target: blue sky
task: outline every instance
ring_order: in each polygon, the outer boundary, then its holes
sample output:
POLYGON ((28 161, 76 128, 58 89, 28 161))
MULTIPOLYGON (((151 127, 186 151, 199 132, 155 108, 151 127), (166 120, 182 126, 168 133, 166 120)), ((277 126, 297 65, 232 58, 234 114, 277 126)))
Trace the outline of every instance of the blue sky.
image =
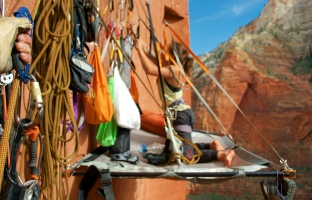
POLYGON ((228 40, 235 32, 238 28, 249 23, 251 21, 259 16, 268 0, 189 0, 190 29, 191 44, 191 48, 197 56, 198 55, 204 54, 213 50, 221 43, 228 40))

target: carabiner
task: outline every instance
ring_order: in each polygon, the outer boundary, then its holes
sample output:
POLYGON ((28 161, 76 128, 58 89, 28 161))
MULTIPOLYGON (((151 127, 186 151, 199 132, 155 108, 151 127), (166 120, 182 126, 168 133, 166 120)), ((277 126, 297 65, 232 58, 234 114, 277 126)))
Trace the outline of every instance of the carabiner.
POLYGON ((30 78, 31 84, 31 93, 36 105, 37 113, 35 119, 29 123, 28 123, 24 125, 24 129, 28 129, 33 127, 39 124, 43 117, 44 113, 43 102, 40 88, 39 84, 36 79, 34 75, 31 74, 31 80, 30 78))
POLYGON ((4 74, 0 74, 0 86, 5 86, 9 84, 13 81, 14 76, 12 72, 12 70, 10 73, 4 74))

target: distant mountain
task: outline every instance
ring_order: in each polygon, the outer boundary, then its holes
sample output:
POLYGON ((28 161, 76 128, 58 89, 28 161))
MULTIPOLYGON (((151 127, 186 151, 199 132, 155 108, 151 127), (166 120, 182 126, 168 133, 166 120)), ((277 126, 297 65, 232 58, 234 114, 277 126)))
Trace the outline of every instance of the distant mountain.
MULTIPOLYGON (((296 199, 304 196, 306 192, 311 190, 306 177, 311 177, 312 160, 304 158, 312 156, 312 59, 311 55, 312 35, 312 1, 306 0, 269 0, 259 17, 248 24, 238 29, 229 40, 221 44, 213 51, 199 57, 214 75, 251 122, 277 150, 283 158, 288 160, 288 164, 295 168, 300 168, 301 172, 299 182, 302 186, 296 193, 296 199)), ((213 83, 208 75, 197 65, 194 71, 194 84, 215 113, 237 142, 244 147, 279 164, 277 157, 261 138, 256 131, 220 89, 213 83)), ((197 117, 195 127, 197 129, 215 132, 220 132, 220 126, 206 110, 202 104, 194 94, 192 100, 192 106, 197 117)))

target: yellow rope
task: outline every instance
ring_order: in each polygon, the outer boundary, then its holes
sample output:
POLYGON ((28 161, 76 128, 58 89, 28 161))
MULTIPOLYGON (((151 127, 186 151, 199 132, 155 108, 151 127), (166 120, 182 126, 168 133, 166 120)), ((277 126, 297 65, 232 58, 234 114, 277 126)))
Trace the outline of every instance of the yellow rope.
POLYGON ((36 76, 40 82, 45 111, 43 120, 39 127, 43 136, 44 147, 43 151, 41 178, 41 189, 42 199, 63 199, 64 193, 69 200, 69 186, 67 176, 63 176, 66 172, 66 165, 70 164, 75 161, 79 149, 79 141, 77 124, 75 120, 70 92, 68 88, 70 83, 69 54, 71 50, 71 46, 73 30, 72 24, 73 16, 73 1, 55 0, 42 0, 38 12, 39 13, 35 20, 34 41, 35 56, 37 55, 31 66, 31 73, 36 69, 36 76), (73 132, 66 133, 66 122, 71 122, 73 126, 73 132), (74 143, 73 151, 67 152, 68 142, 74 143), (71 20, 67 19, 70 15, 71 20))
POLYGON ((31 14, 34 19, 36 15, 40 4, 41 0, 36 0, 31 14))
POLYGON ((10 133, 14 117, 14 115, 15 107, 18 95, 18 91, 20 84, 20 80, 19 78, 15 78, 13 82, 12 89, 9 102, 7 115, 4 124, 4 128, 1 142, 0 147, 0 192, 1 192, 3 177, 6 160, 8 151, 7 150, 9 145, 9 141, 10 133))

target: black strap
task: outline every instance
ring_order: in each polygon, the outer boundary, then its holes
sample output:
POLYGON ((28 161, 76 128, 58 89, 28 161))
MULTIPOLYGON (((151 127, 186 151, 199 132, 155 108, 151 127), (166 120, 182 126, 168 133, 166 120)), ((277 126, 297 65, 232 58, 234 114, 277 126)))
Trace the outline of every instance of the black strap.
POLYGON ((102 188, 97 189, 98 193, 106 200, 114 200, 114 196, 110 172, 108 169, 100 170, 99 172, 98 168, 93 165, 91 165, 86 172, 83 178, 80 183, 79 188, 78 200, 87 200, 87 197, 90 190, 96 182, 100 176, 101 180, 102 188))
POLYGON ((182 103, 186 103, 185 102, 182 97, 178 99, 169 105, 168 107, 172 107, 171 108, 182 103))
MULTIPOLYGON (((85 41, 87 38, 87 23, 85 17, 85 12, 82 4, 82 0, 74 0, 74 31, 72 45, 72 51, 74 51, 74 54, 81 52, 84 54, 84 52, 83 48, 87 46, 85 43, 85 41)), ((88 48, 88 52, 90 51, 88 48)))
POLYGON ((97 158, 106 152, 109 149, 106 147, 100 146, 98 147, 88 154, 82 159, 77 162, 76 163, 73 167, 76 166, 77 166, 77 167, 86 162, 94 161, 97 158))
POLYGON ((129 0, 129 7, 130 11, 132 11, 134 6, 133 5, 133 0, 129 0))
POLYGON ((114 200, 114 195, 112 185, 111 175, 109 169, 104 169, 100 171, 101 179, 102 188, 104 192, 104 196, 106 200, 114 200))
POLYGON ((148 18, 150 26, 150 30, 151 40, 152 40, 150 44, 150 52, 152 48, 151 49, 152 42, 153 44, 154 50, 156 58, 156 63, 158 67, 158 72, 160 80, 161 91, 162 97, 161 99, 165 110, 166 110, 165 104, 166 100, 165 102, 164 88, 162 76, 160 68, 160 65, 157 50, 156 43, 156 39, 154 31, 154 29, 152 21, 152 17, 150 9, 150 6, 148 1, 146 1, 146 3, 148 11, 148 18))
POLYGON ((17 173, 16 168, 17 157, 17 153, 19 149, 20 145, 23 141, 22 139, 24 139, 24 135, 23 131, 25 124, 26 124, 32 121, 31 120, 26 118, 20 120, 17 127, 16 132, 14 139, 13 146, 12 144, 10 159, 11 159, 11 163, 9 171, 12 173, 17 173))
POLYGON ((3 185, 0 197, 1 200, 14 200, 23 199, 26 189, 25 187, 20 185, 19 176, 16 169, 17 153, 20 146, 24 138, 24 134, 23 131, 25 124, 26 124, 32 121, 30 120, 25 118, 20 120, 17 126, 16 133, 14 137, 14 139, 11 150, 11 164, 9 170, 8 168, 4 177, 3 185))

